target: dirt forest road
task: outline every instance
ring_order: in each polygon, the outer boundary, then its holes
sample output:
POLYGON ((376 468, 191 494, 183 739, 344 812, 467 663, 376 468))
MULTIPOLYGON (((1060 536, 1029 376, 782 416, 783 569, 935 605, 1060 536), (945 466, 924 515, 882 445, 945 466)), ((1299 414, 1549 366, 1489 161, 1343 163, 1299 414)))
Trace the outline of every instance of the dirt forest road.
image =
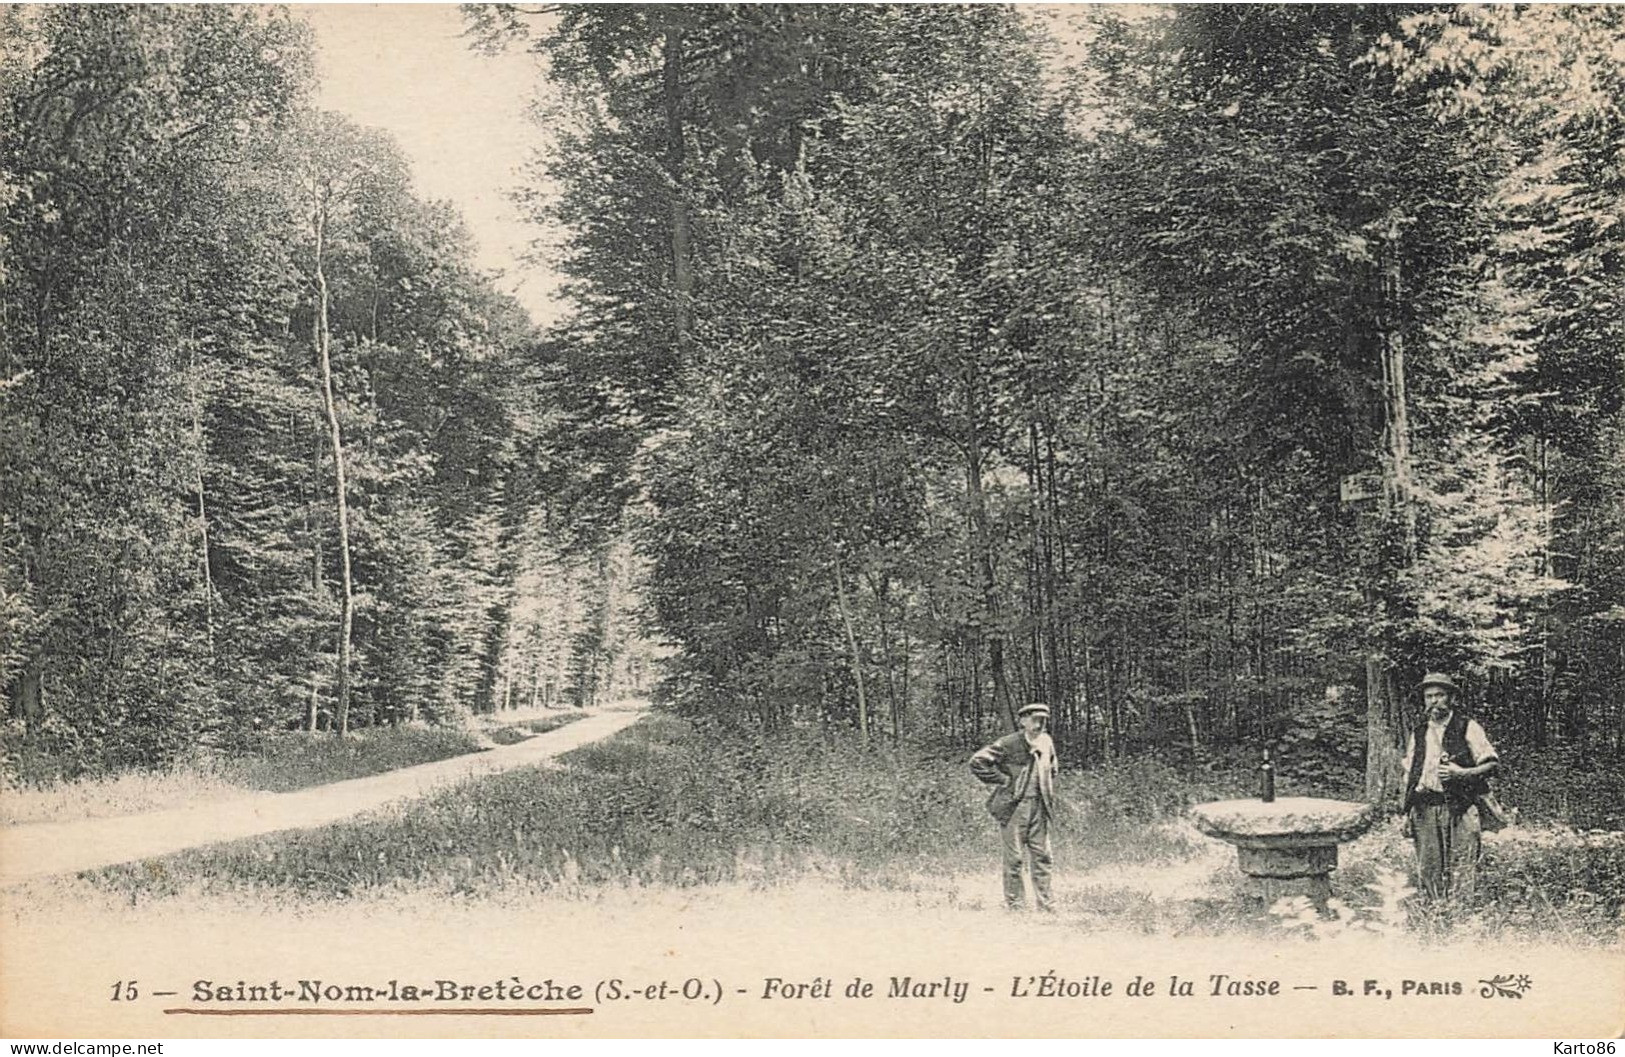
POLYGON ((313 828, 339 821, 394 801, 415 797, 476 777, 532 765, 625 729, 645 714, 642 710, 604 711, 514 745, 288 793, 258 793, 139 814, 65 822, 21 824, 0 828, 0 886, 59 873, 70 873, 156 857, 199 846, 282 831, 313 828))

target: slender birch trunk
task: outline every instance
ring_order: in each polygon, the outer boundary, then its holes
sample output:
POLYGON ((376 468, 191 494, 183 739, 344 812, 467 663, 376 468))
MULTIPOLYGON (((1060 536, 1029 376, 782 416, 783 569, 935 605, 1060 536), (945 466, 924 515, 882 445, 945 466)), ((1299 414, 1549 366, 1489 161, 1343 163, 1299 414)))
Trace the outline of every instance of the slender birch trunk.
POLYGON ((323 399, 334 466, 334 478, 341 570, 341 607, 335 717, 335 732, 342 736, 348 732, 353 615, 353 590, 346 473, 341 432, 334 392, 330 346, 330 293, 325 273, 324 261, 328 214, 328 203, 324 189, 319 191, 313 219, 315 242, 314 277, 317 293, 317 308, 313 323, 313 336, 320 367, 323 399))

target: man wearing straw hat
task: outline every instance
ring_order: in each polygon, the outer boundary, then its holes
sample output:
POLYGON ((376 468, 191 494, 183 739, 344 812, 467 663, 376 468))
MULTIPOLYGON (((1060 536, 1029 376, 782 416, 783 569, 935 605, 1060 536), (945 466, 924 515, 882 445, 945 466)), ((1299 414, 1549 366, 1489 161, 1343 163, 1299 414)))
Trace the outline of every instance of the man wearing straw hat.
POLYGON ((1471 897, 1475 886, 1481 836, 1481 822, 1478 801, 1489 794, 1488 776, 1499 767, 1496 751, 1480 725, 1456 707, 1460 692, 1450 676, 1431 672, 1420 682, 1425 714, 1408 739, 1402 767, 1406 777, 1404 810, 1416 847, 1420 887, 1433 899, 1449 896, 1471 897))
POLYGON ((1001 826, 1004 898, 1007 909, 1022 910, 1026 904, 1023 880, 1023 859, 1028 861, 1037 910, 1052 911, 1050 875, 1052 863, 1048 826, 1054 811, 1057 765, 1053 740, 1046 731, 1050 708, 1041 702, 1022 707, 1018 713, 1019 730, 980 749, 970 760, 971 771, 978 780, 994 787, 987 806, 1001 826))

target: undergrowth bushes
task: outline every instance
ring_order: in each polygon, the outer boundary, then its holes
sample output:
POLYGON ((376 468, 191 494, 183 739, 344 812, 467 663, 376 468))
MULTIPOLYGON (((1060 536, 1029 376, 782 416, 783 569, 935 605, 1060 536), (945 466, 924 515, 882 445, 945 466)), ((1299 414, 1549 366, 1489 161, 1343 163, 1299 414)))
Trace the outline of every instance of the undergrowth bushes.
POLYGON ((1528 821, 1562 823, 1580 830, 1600 829, 1625 829, 1625 762, 1602 751, 1588 753, 1573 744, 1540 748, 1508 748, 1501 751, 1502 766, 1494 781, 1498 795, 1508 806, 1516 807, 1528 821))
POLYGON ((481 742, 465 730, 404 725, 364 729, 339 738, 329 733, 280 733, 264 736, 248 746, 246 753, 219 761, 217 766, 220 776, 233 785, 252 790, 279 792, 387 772, 395 769, 440 760, 478 750, 481 742))
POLYGON ((1507 914, 1537 916, 1543 911, 1568 910, 1583 918, 1595 910, 1598 920, 1625 923, 1625 833, 1606 831, 1578 831, 1565 827, 1534 827, 1516 826, 1486 841, 1485 854, 1480 868, 1479 901, 1504 908, 1507 914))
POLYGON ((558 713, 512 725, 498 725, 487 734, 491 741, 500 746, 516 744, 536 735, 549 732, 586 717, 587 713, 582 711, 572 711, 558 713))
POLYGON ((1093 818, 1130 824, 1154 822, 1181 816, 1191 805, 1204 801, 1249 795, 1244 779, 1229 768, 1210 768, 1193 762, 1188 765, 1159 754, 1145 753, 1093 761, 1084 767, 1073 767, 1063 772, 1065 798, 1087 809, 1093 818))
POLYGON ((1371 832, 1344 847, 1334 882, 1342 901, 1335 918, 1310 928, 1302 906, 1275 908, 1290 927, 1301 927, 1322 937, 1344 931, 1375 927, 1381 932, 1395 923, 1396 886, 1404 885, 1402 925, 1425 941, 1517 934, 1556 934, 1574 943, 1619 943, 1625 934, 1625 832, 1580 831, 1567 826, 1520 824, 1484 838, 1476 894, 1436 903, 1413 898, 1414 856, 1412 842, 1403 836, 1398 816, 1380 821, 1371 832))

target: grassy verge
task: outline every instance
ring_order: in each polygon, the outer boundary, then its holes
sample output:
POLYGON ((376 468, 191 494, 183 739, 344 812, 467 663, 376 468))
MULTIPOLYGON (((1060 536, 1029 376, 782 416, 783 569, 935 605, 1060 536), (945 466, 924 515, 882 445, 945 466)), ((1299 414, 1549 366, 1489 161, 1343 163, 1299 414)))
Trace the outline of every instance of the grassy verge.
POLYGON ((611 739, 566 754, 559 768, 531 769, 496 775, 376 817, 318 830, 192 852, 166 859, 161 872, 123 868, 105 873, 105 883, 137 890, 238 887, 335 897, 371 889, 424 886, 472 895, 511 884, 564 888, 610 883, 687 885, 755 875, 785 875, 818 861, 844 860, 859 872, 924 854, 934 859, 987 843, 976 802, 961 773, 948 780, 945 768, 848 757, 837 748, 806 740, 791 747, 703 731, 672 717, 656 716, 611 739))
POLYGON ((537 735, 549 732, 584 718, 587 713, 581 711, 557 712, 556 713, 511 724, 496 725, 487 735, 495 744, 504 746, 518 743, 537 735))
MULTIPOLYGON (((370 818, 328 828, 189 852, 163 861, 161 870, 125 867, 103 873, 101 883, 136 893, 167 894, 186 889, 241 889, 329 898, 370 891, 420 887, 481 896, 509 886, 566 890, 608 885, 692 885, 734 881, 770 883, 812 874, 850 884, 880 887, 929 886, 968 869, 991 878, 997 858, 996 832, 961 758, 912 758, 805 735, 774 739, 702 727, 669 716, 653 716, 613 739, 584 747, 561 757, 562 767, 500 774, 370 818)), ((1132 809, 1088 816, 1088 839, 1069 842, 1068 860, 1076 869, 1117 862, 1171 861, 1188 853, 1194 836, 1149 824, 1156 802, 1128 796, 1132 809)))
POLYGON ((338 781, 359 778, 477 751, 482 746, 476 737, 462 730, 424 727, 401 726, 372 728, 340 738, 327 734, 285 734, 270 738, 256 746, 251 754, 223 762, 220 773, 232 784, 247 790, 282 792, 338 781))
POLYGON ((264 735, 238 755, 191 760, 165 772, 132 772, 108 778, 86 779, 39 787, 7 788, 0 797, 0 823, 7 824, 110 817, 258 791, 282 792, 379 773, 476 751, 484 747, 478 736, 459 730, 404 726, 367 729, 340 739, 330 734, 293 732, 264 735))
MULTIPOLYGON (((129 901, 187 893, 321 901, 379 895, 593 898, 609 892, 729 884, 769 887, 805 881, 914 893, 923 904, 993 907, 997 900, 997 847, 994 827, 960 757, 902 757, 809 736, 770 740, 656 715, 612 739, 569 752, 561 767, 516 771, 479 780, 384 814, 324 829, 204 849, 93 876, 96 886, 129 901)), ((1412 854, 1394 819, 1344 849, 1337 881, 1343 916, 1325 924, 1248 901, 1232 849, 1202 837, 1181 820, 1187 803, 1236 792, 1197 784, 1155 761, 1123 761, 1067 775, 1065 809, 1057 824, 1058 885, 1063 918, 1076 927, 1164 935, 1352 931, 1549 936, 1585 943, 1617 942, 1625 894, 1625 834, 1587 834, 1561 827, 1522 827, 1488 839, 1481 900, 1441 912, 1404 898, 1412 854)))
POLYGON ((43 786, 8 787, 0 792, 0 824, 56 822, 109 817, 228 797, 245 792, 219 776, 191 766, 160 772, 130 772, 106 778, 86 778, 43 786))

